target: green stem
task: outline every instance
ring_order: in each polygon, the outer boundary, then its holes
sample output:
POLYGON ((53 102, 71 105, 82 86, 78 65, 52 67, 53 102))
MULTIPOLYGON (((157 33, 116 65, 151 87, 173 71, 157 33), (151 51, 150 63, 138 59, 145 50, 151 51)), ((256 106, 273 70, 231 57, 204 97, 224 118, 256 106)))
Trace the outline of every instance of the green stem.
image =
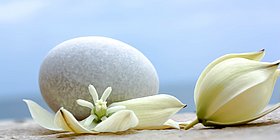
POLYGON ((199 121, 197 117, 196 119, 186 126, 184 129, 187 130, 191 128, 195 125, 199 123, 199 121))

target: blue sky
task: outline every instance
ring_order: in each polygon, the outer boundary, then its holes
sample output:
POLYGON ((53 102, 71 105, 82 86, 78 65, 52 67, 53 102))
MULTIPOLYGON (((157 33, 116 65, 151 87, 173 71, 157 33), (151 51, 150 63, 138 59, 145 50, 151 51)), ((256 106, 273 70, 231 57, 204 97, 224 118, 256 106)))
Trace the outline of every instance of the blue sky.
POLYGON ((139 1, 123 0, 104 0, 100 1, 94 0, 73 1, 61 0, 57 1, 53 0, 48 1, 38 0, 0 0, 0 7, 0 84, 1 86, 0 97, 21 96, 35 93, 39 93, 38 80, 38 74, 40 65, 48 51, 60 43, 68 39, 81 36, 98 35, 118 39, 131 45, 143 52, 152 62, 157 70, 162 85, 184 82, 194 83, 205 66, 216 58, 227 53, 236 52, 240 52, 257 51, 264 48, 268 51, 264 61, 275 61, 280 59, 280 1, 274 0, 256 0, 252 1, 234 0, 161 0, 143 0, 139 1))

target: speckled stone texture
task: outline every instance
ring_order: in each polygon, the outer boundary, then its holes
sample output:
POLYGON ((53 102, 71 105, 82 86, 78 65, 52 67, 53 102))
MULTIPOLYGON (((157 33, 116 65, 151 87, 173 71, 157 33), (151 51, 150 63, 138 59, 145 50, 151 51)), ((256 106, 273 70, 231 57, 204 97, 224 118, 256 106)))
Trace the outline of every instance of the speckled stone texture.
POLYGON ((134 48, 122 42, 110 38, 90 36, 92 37, 82 37, 69 40, 60 44, 50 51, 41 66, 39 80, 41 92, 45 100, 52 110, 57 111, 60 107, 64 107, 75 115, 79 119, 85 118, 89 114, 90 110, 84 107, 77 105, 76 100, 81 99, 92 101, 91 97, 88 91, 88 85, 91 84, 95 86, 100 97, 104 90, 109 86, 111 86, 113 90, 108 100, 108 105, 112 102, 125 100, 138 97, 148 96, 157 94, 159 89, 159 80, 155 69, 151 62, 140 52, 134 48))
MULTIPOLYGON (((114 139, 123 140, 238 140, 242 139, 247 140, 278 140, 280 137, 280 109, 279 109, 260 119, 250 123, 246 125, 234 127, 228 127, 217 129, 211 128, 207 128, 201 125, 197 125, 193 128, 187 131, 183 130, 176 130, 172 129, 168 130, 143 130, 139 131, 133 130, 121 133, 111 134, 113 133, 105 133, 97 135, 78 135, 71 133, 58 133, 44 129, 30 120, 20 121, 0 121, 0 139, 40 139, 65 139, 98 140, 116 140, 114 139)), ((195 114, 191 113, 181 114, 174 116, 174 120, 190 120, 194 118, 195 114)))

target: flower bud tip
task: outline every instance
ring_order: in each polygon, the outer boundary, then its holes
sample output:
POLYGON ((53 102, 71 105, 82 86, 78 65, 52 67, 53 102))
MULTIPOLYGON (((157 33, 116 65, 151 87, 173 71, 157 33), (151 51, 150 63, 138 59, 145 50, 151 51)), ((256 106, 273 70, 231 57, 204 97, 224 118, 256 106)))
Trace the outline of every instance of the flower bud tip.
POLYGON ((280 60, 276 60, 278 61, 275 61, 273 65, 275 65, 275 66, 280 64, 280 60))

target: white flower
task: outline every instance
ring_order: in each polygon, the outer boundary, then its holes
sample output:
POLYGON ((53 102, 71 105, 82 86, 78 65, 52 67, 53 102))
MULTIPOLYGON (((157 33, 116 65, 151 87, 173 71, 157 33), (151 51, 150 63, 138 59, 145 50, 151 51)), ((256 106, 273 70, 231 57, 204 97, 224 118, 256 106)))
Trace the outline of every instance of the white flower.
POLYGON ((98 99, 98 95, 94 86, 90 85, 89 86, 89 91, 91 95, 93 100, 93 105, 92 103, 85 100, 79 99, 77 101, 78 104, 80 105, 91 109, 91 114, 83 121, 82 121, 85 126, 89 126, 93 123, 94 124, 96 124, 107 119, 107 118, 113 114, 118 111, 123 110, 127 107, 123 106, 117 106, 108 108, 107 106, 107 102, 106 101, 110 94, 112 90, 111 86, 107 88, 100 99, 98 99))
POLYGON ((255 53, 233 54, 226 55, 217 59, 208 65, 202 73, 197 82, 195 89, 194 97, 196 105, 197 118, 184 129, 187 129, 198 123, 201 123, 206 126, 214 126, 221 125, 226 126, 243 124, 257 119, 280 107, 280 103, 266 110, 264 110, 270 100, 274 87, 276 81, 280 73, 278 69, 279 62, 274 63, 258 62, 264 56, 264 50, 261 51, 255 53))
POLYGON ((91 84, 89 87, 89 91, 92 97, 94 105, 90 102, 80 99, 77 100, 77 103, 82 106, 87 107, 91 109, 91 115, 85 119, 79 122, 75 118, 70 112, 63 108, 63 107, 59 109, 55 115, 51 114, 34 102, 29 100, 24 100, 27 104, 34 120, 41 126, 51 130, 60 131, 71 131, 75 133, 88 133, 109 132, 113 132, 124 131, 134 127, 138 125, 138 119, 132 110, 125 110, 125 106, 118 106, 110 108, 107 108, 107 103, 106 101, 110 94, 112 89, 109 87, 105 90, 101 98, 98 100, 98 95, 94 87, 91 84))
POLYGON ((77 121, 73 115, 63 107, 59 109, 55 115, 47 111, 40 106, 36 103, 30 100, 24 100, 27 104, 29 108, 32 118, 41 126, 47 129, 57 131, 70 131, 76 133, 89 133, 110 132, 114 132, 125 131, 129 129, 152 129, 179 128, 186 125, 184 122, 179 123, 169 119, 173 115, 185 106, 179 100, 172 96, 163 94, 159 95, 151 96, 129 100, 121 102, 114 103, 108 107, 106 101, 112 91, 111 86, 107 88, 100 99, 93 85, 89 85, 89 91, 93 99, 93 103, 78 98, 77 103, 80 105, 91 109, 90 115, 85 119, 81 121, 77 121))

